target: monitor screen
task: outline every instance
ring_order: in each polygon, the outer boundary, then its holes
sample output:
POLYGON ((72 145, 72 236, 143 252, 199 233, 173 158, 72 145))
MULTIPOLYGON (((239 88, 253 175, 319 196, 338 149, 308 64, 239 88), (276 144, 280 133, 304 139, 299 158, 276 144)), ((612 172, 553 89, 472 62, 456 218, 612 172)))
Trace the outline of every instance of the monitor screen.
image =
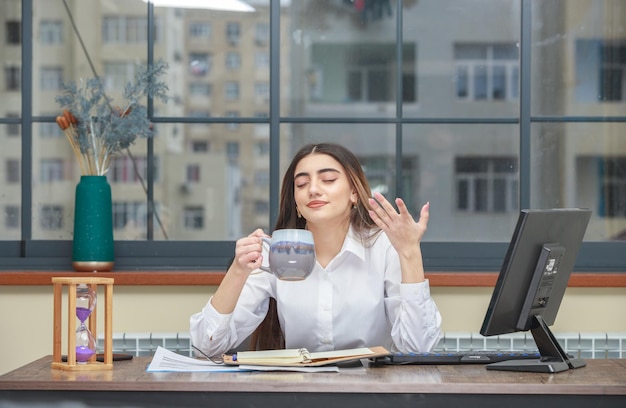
POLYGON ((480 332, 483 336, 491 336, 530 330, 541 356, 541 360, 506 361, 487 365, 488 369, 518 371, 557 372, 586 365, 581 359, 575 359, 565 353, 548 328, 554 323, 592 212, 587 209, 569 208, 565 209, 522 210, 503 262, 480 332))

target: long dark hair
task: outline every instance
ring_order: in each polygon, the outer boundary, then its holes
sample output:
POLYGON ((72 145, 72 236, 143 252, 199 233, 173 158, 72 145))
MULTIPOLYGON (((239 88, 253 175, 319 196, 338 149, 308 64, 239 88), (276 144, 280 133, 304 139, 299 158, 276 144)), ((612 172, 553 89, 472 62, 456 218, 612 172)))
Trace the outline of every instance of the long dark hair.
MULTIPOLYGON (((306 229, 306 219, 298 217, 294 193, 294 182, 295 170, 298 164, 304 157, 314 154, 325 154, 332 157, 344 167, 350 184, 357 194, 357 201, 350 215, 350 224, 355 232, 364 242, 368 242, 380 231, 369 215, 369 209, 368 200, 371 196, 371 190, 360 163, 355 155, 350 150, 340 145, 331 143, 307 144, 296 153, 284 175, 281 191, 278 217, 274 229, 306 229)), ((285 341, 278 317, 276 299, 270 298, 269 308, 266 317, 253 333, 250 340, 250 345, 253 350, 274 349, 280 349, 285 348, 285 341)))

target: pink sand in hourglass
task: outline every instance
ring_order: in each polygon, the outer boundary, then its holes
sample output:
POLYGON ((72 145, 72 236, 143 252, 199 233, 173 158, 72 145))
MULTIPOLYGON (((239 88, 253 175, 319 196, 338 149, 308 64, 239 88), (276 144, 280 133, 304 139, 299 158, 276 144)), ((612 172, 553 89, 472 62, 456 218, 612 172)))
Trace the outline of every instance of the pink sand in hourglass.
POLYGON ((78 318, 81 322, 85 322, 85 321, 89 316, 91 312, 88 308, 82 307, 76 307, 76 314, 78 318))
POLYGON ((77 346, 76 349, 76 358, 77 362, 85 362, 96 352, 84 346, 77 346))

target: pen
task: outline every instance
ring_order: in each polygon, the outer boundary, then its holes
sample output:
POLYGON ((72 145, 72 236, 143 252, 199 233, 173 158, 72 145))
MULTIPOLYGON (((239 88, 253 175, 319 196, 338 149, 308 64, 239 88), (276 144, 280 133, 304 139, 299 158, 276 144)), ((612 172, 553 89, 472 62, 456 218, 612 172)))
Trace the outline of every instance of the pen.
MULTIPOLYGON (((223 364, 223 360, 222 359, 214 358, 211 357, 206 354, 201 350, 194 345, 192 344, 191 346, 197 351, 205 357, 212 362, 216 364, 223 364)), ((235 359, 234 357, 233 359, 235 359)))

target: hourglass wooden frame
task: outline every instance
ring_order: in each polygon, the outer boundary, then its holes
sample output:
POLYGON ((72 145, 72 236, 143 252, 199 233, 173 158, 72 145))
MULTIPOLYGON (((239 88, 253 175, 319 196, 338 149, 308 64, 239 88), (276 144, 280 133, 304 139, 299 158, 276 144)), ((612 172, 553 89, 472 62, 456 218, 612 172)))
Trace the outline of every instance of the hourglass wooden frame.
MULTIPOLYGON (((113 368, 112 337, 112 306, 113 278, 90 278, 52 277, 54 292, 53 350, 52 368, 64 370, 108 370, 113 368), (77 363, 76 352, 76 289, 79 284, 86 284, 97 292, 97 285, 104 285, 104 345, 103 362, 97 361, 96 353, 85 363, 77 363), (68 346, 67 359, 63 363, 61 354, 62 344, 62 309, 63 285, 68 287, 67 293, 68 323, 67 340, 68 346)), ((96 310, 101 301, 96 301, 94 308, 88 318, 88 329, 96 339, 97 337, 97 327, 96 310)))

